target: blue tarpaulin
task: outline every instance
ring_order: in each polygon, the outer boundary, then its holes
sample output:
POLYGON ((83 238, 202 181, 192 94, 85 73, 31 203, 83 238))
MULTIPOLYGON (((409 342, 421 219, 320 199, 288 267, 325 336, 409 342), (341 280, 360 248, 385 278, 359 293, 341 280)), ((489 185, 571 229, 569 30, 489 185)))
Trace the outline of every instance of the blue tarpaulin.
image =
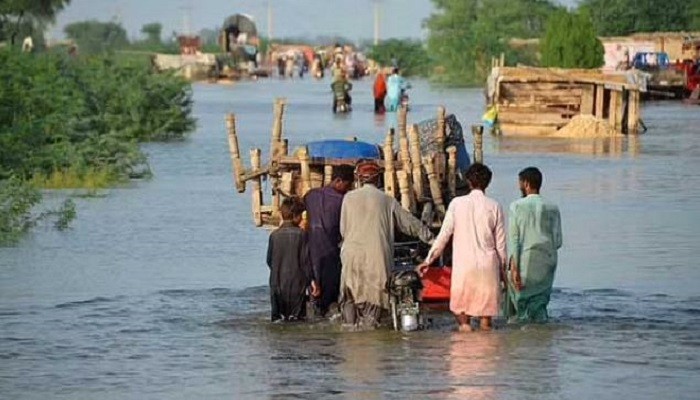
POLYGON ((312 142, 306 144, 310 158, 324 158, 347 159, 358 159, 362 158, 371 159, 380 159, 380 153, 379 146, 365 142, 342 140, 326 140, 322 141, 312 142))

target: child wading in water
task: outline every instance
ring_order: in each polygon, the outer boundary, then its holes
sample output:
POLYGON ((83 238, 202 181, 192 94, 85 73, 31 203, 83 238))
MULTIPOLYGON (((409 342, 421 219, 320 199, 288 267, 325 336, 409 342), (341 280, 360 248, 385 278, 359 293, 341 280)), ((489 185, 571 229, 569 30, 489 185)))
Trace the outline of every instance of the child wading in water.
POLYGON ((283 221, 282 225, 270 234, 267 256, 267 263, 270 269, 271 321, 283 320, 288 321, 304 320, 306 316, 307 289, 311 287, 311 294, 317 297, 320 290, 313 278, 313 273, 308 251, 306 233, 299 227, 304 209, 303 203, 296 198, 287 198, 281 203, 280 210, 283 221))

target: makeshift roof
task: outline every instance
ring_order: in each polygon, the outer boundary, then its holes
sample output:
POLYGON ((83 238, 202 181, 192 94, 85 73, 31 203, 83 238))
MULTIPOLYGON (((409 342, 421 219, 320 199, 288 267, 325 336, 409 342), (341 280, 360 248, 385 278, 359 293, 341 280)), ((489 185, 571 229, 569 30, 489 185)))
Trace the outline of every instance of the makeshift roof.
POLYGON ((492 75, 499 83, 506 82, 520 82, 524 83, 528 82, 577 83, 587 83, 608 85, 622 87, 626 89, 639 90, 638 78, 635 71, 629 71, 619 74, 607 74, 598 69, 572 69, 550 68, 520 67, 500 67, 493 69, 492 75))

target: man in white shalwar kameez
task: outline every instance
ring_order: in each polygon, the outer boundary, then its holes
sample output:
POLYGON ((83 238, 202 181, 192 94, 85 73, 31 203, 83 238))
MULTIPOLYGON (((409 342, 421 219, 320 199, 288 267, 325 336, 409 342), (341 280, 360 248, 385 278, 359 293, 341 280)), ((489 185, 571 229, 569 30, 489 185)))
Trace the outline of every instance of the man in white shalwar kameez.
POLYGON ((492 174, 489 168, 481 164, 473 164, 465 174, 472 191, 467 195, 454 198, 450 203, 440 231, 425 261, 417 268, 422 271, 440 256, 451 238, 453 250, 450 296, 450 309, 458 322, 460 331, 471 331, 471 317, 480 318, 480 325, 484 331, 492 328, 492 318, 499 314, 500 285, 506 260, 506 239, 504 214, 500 205, 484 193, 491 180, 492 174))

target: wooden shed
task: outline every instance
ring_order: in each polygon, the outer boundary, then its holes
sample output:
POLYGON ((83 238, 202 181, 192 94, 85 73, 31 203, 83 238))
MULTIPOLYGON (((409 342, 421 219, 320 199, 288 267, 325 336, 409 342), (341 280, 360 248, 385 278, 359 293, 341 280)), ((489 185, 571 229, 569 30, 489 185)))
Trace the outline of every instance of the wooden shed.
POLYGON ((539 68, 527 67, 494 67, 489 78, 487 100, 489 106, 495 106, 498 112, 499 129, 503 135, 544 136, 552 134, 563 127, 575 116, 580 114, 593 116, 605 120, 619 133, 638 134, 640 117, 639 109, 640 97, 640 90, 644 87, 639 76, 630 74, 609 75, 596 70, 539 68))

